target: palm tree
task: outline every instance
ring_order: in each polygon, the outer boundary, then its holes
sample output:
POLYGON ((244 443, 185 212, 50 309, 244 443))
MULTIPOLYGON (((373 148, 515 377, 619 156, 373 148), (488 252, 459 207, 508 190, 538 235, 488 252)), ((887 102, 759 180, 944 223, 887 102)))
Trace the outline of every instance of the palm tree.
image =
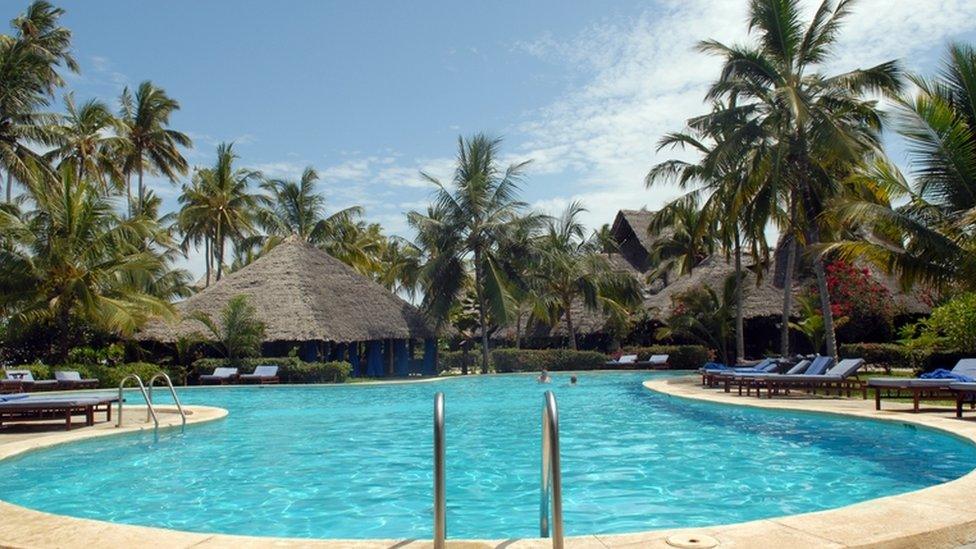
MULTIPOLYGON (((709 91, 708 99, 725 101, 733 109, 740 109, 772 142, 765 163, 769 166, 765 184, 773 187, 788 214, 781 231, 788 236, 787 281, 785 285, 782 328, 782 353, 789 354, 789 317, 792 306, 791 280, 794 275, 799 243, 813 245, 829 239, 820 218, 827 200, 838 192, 836 174, 862 162, 867 156, 879 153, 881 120, 875 100, 867 95, 877 93, 893 94, 899 92, 901 73, 893 61, 870 68, 829 76, 815 72, 830 56, 843 22, 854 4, 852 0, 824 0, 806 25, 802 22, 800 0, 753 0, 750 5, 749 27, 757 39, 754 46, 728 46, 712 40, 700 43, 701 51, 722 57, 724 64, 720 77, 709 91)), ((813 259, 824 317, 828 351, 833 357, 838 353, 822 257, 818 253, 813 259)))
MULTIPOLYGON (((661 210, 693 208, 703 199, 698 222, 685 225, 716 229, 711 237, 719 242, 726 251, 731 250, 734 259, 736 360, 744 357, 745 347, 743 279, 744 275, 742 260, 744 246, 751 246, 752 258, 763 263, 769 255, 763 228, 777 214, 775 196, 762 186, 763 166, 758 162, 763 161, 766 144, 755 122, 746 118, 741 110, 716 103, 714 113, 689 120, 689 131, 669 134, 660 141, 659 150, 665 148, 690 149, 700 154, 700 162, 694 163, 678 160, 669 160, 652 167, 644 183, 650 188, 658 183, 676 181, 683 189, 693 185, 697 187, 667 205, 661 210)), ((694 244, 698 239, 693 230, 691 234, 678 240, 694 244)), ((704 246, 683 246, 695 252, 704 246)), ((670 246, 680 251, 682 246, 670 246)))
POLYGON ((152 236, 157 224, 146 216, 123 220, 117 216, 110 201, 86 180, 77 178, 73 170, 66 166, 60 170, 57 185, 28 183, 28 191, 35 208, 16 217, 8 210, 0 211, 0 230, 14 241, 0 249, 0 309, 5 310, 12 330, 20 330, 39 323, 48 323, 57 335, 56 358, 63 360, 71 346, 77 344, 78 326, 92 326, 120 335, 130 335, 151 315, 172 316, 173 311, 167 300, 152 295, 128 281, 150 276, 161 268, 161 257, 140 249, 139 244, 152 236))
POLYGON ((249 303, 246 295, 237 295, 230 299, 221 312, 219 322, 214 321, 208 314, 198 311, 191 313, 188 317, 203 324, 214 339, 214 345, 229 361, 233 362, 245 357, 260 355, 261 344, 264 338, 265 324, 256 318, 256 308, 249 303))
POLYGON ((149 81, 143 81, 133 95, 128 88, 124 89, 120 99, 121 109, 120 116, 123 137, 128 141, 127 153, 124 165, 127 182, 134 171, 138 176, 138 191, 135 211, 141 211, 145 195, 143 178, 146 170, 160 173, 175 183, 178 176, 187 174, 188 168, 187 162, 180 152, 180 147, 192 147, 192 140, 183 133, 168 128, 170 116, 180 108, 178 102, 167 95, 164 90, 155 86, 149 81))
MULTIPOLYGON (((208 259, 216 262, 216 279, 220 281, 223 271, 226 243, 228 239, 239 239, 254 229, 253 217, 258 203, 258 197, 250 192, 249 185, 260 180, 261 174, 257 171, 234 168, 234 160, 238 158, 233 151, 233 144, 222 143, 217 146, 217 158, 213 167, 196 170, 192 184, 185 186, 179 200, 181 208, 177 221, 184 235, 183 248, 204 238, 208 259)), ((210 268, 208 264, 208 284, 210 268)))
POLYGON ((628 273, 615 270, 600 248, 596 241, 585 238, 585 229, 578 217, 586 210, 577 202, 573 202, 558 218, 547 218, 545 229, 535 242, 539 261, 535 268, 542 283, 543 300, 549 303, 550 320, 565 319, 569 345, 572 350, 577 350, 576 335, 573 316, 573 305, 580 302, 585 309, 593 311, 599 310, 615 319, 626 319, 631 307, 641 302, 641 293, 638 281, 628 273))
POLYGON ((119 183, 123 178, 120 165, 115 161, 118 148, 123 146, 123 139, 111 133, 119 128, 117 122, 105 103, 91 99, 80 106, 76 105, 73 95, 69 93, 64 100, 66 113, 61 122, 52 128, 57 147, 45 154, 45 159, 50 161, 60 159, 61 164, 73 166, 78 179, 88 179, 99 183, 104 192, 108 190, 110 181, 105 177, 119 183))
POLYGON ((377 267, 377 255, 385 238, 370 233, 368 226, 359 224, 357 219, 363 212, 361 207, 355 206, 342 209, 327 216, 325 212, 326 198, 315 189, 319 176, 312 167, 307 167, 298 182, 278 179, 264 182, 261 186, 270 194, 263 201, 265 205, 258 213, 258 220, 269 236, 265 249, 272 247, 289 235, 294 235, 324 250, 365 274, 370 275, 377 267))
MULTIPOLYGON (((503 170, 498 164, 498 154, 501 140, 478 134, 468 139, 458 138, 457 163, 452 181, 448 185, 428 174, 422 172, 423 177, 436 186, 434 202, 439 217, 430 217, 413 211, 410 222, 426 231, 447 233, 455 245, 449 248, 456 258, 435 266, 430 275, 448 276, 448 279, 428 279, 439 288, 431 298, 454 303, 463 287, 460 270, 454 268, 470 257, 473 267, 482 343, 482 372, 487 374, 489 358, 488 314, 501 324, 508 320, 508 294, 496 250, 500 235, 516 222, 525 204, 517 199, 518 185, 528 162, 513 163, 503 170), (449 269, 438 272, 442 266, 449 269)), ((447 312, 449 306, 443 303, 431 306, 435 310, 447 312)))
POLYGON ((12 187, 14 179, 30 184, 28 178, 36 176, 52 181, 56 176, 27 144, 51 145, 53 138, 50 128, 53 117, 37 111, 47 106, 55 91, 64 82, 59 72, 62 67, 77 72, 77 65, 70 52, 70 31, 57 25, 64 12, 44 1, 36 1, 22 14, 11 22, 17 33, 13 36, 0 35, 0 165, 6 172, 6 202, 12 202, 12 187))
POLYGON ((843 221, 858 224, 871 238, 847 239, 826 248, 848 260, 863 258, 899 275, 905 287, 920 282, 943 288, 956 287, 976 290, 976 147, 976 79, 976 49, 968 45, 954 44, 949 46, 942 71, 934 80, 912 75, 911 80, 919 91, 912 97, 908 96, 897 99, 897 130, 908 142, 908 165, 913 167, 910 184, 892 163, 879 160, 856 175, 877 191, 874 195, 856 194, 838 202, 839 215, 843 221), (893 207, 891 202, 903 202, 903 206, 893 207))
POLYGON ((665 205, 652 215, 648 228, 649 234, 656 236, 649 252, 652 259, 659 266, 650 274, 650 279, 663 278, 666 285, 672 272, 678 276, 690 274, 699 263, 714 252, 716 241, 716 221, 698 206, 696 195, 688 195, 665 205))

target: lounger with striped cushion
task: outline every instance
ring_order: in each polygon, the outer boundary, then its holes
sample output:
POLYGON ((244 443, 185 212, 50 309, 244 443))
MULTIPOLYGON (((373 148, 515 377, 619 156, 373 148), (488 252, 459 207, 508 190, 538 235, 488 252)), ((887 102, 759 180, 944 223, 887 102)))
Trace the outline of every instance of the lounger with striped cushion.
MULTIPOLYGON (((876 410, 881 410, 881 399, 886 398, 913 398, 913 411, 918 413, 921 400, 945 400, 952 399, 957 396, 950 386, 961 380, 955 379, 929 379, 884 377, 882 378, 870 378, 867 383, 868 388, 874 389, 876 410)), ((960 359, 951 370, 952 373, 976 380, 976 358, 960 359)))

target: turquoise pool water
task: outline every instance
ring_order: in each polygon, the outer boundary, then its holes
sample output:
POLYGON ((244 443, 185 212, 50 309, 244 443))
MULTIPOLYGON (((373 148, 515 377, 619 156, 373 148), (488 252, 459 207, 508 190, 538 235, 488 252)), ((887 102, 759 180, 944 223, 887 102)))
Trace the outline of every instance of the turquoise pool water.
POLYGON ((82 517, 203 532, 326 538, 431 537, 432 397, 437 390, 446 394, 447 422, 448 535, 453 538, 505 538, 537 535, 542 392, 550 388, 556 392, 561 415, 565 520, 568 534, 615 533, 667 527, 726 523, 829 508, 916 489, 955 478, 976 467, 976 447, 955 437, 906 425, 696 403, 655 394, 643 388, 640 382, 659 373, 581 373, 581 386, 568 387, 568 375, 558 373, 552 386, 539 386, 528 376, 473 377, 410 385, 190 389, 180 393, 185 403, 217 405, 231 411, 227 420, 188 428, 186 433, 137 434, 60 446, 0 462, 0 498, 38 510, 82 517))

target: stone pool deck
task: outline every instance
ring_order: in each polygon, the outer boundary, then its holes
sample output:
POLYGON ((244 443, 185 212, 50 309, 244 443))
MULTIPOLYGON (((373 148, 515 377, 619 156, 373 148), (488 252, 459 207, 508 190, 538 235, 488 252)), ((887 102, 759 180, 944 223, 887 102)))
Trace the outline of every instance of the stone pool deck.
MULTIPOLYGON (((566 548, 663 548, 684 547, 773 548, 868 547, 889 548, 912 547, 925 548, 958 547, 976 540, 976 508, 971 499, 976 490, 976 472, 954 481, 906 494, 882 498, 827 511, 711 527, 652 531, 632 534, 567 537, 566 548)), ((320 540, 267 538, 198 533, 126 525, 54 515, 0 502, 0 546, 34 548, 91 546, 108 547, 206 547, 244 549, 252 547, 302 547, 363 549, 432 547, 430 540, 320 540)), ((946 430, 976 443, 976 412, 966 414, 972 418, 957 420, 949 409, 913 414, 906 412, 908 405, 885 403, 887 410, 876 413, 871 400, 814 398, 799 396, 769 400, 738 396, 700 387, 693 376, 646 381, 645 388, 679 398, 780 409, 827 413, 882 419, 946 430)), ((103 423, 66 432, 39 431, 35 428, 14 429, 0 434, 0 459, 42 447, 152 427, 144 423, 145 409, 127 408, 126 423, 120 430, 103 423)), ((448 548, 550 548, 551 541, 540 539, 448 541, 448 548)), ((226 410, 193 405, 187 424, 216 420, 226 416, 226 410)), ((171 408, 159 418, 168 429, 179 425, 178 417, 171 408)))

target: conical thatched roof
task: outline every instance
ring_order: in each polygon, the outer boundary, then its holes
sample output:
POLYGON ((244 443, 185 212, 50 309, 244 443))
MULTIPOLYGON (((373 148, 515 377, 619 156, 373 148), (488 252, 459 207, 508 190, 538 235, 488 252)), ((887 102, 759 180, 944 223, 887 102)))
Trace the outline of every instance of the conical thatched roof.
POLYGON ((247 295, 259 318, 266 326, 266 341, 312 341, 349 342, 388 339, 425 338, 435 333, 418 309, 323 251, 295 237, 290 237, 258 259, 175 306, 183 320, 173 323, 157 320, 151 322, 135 336, 141 340, 171 342, 179 337, 203 332, 202 323, 184 318, 197 310, 207 313, 216 321, 229 300, 238 295, 247 295))

